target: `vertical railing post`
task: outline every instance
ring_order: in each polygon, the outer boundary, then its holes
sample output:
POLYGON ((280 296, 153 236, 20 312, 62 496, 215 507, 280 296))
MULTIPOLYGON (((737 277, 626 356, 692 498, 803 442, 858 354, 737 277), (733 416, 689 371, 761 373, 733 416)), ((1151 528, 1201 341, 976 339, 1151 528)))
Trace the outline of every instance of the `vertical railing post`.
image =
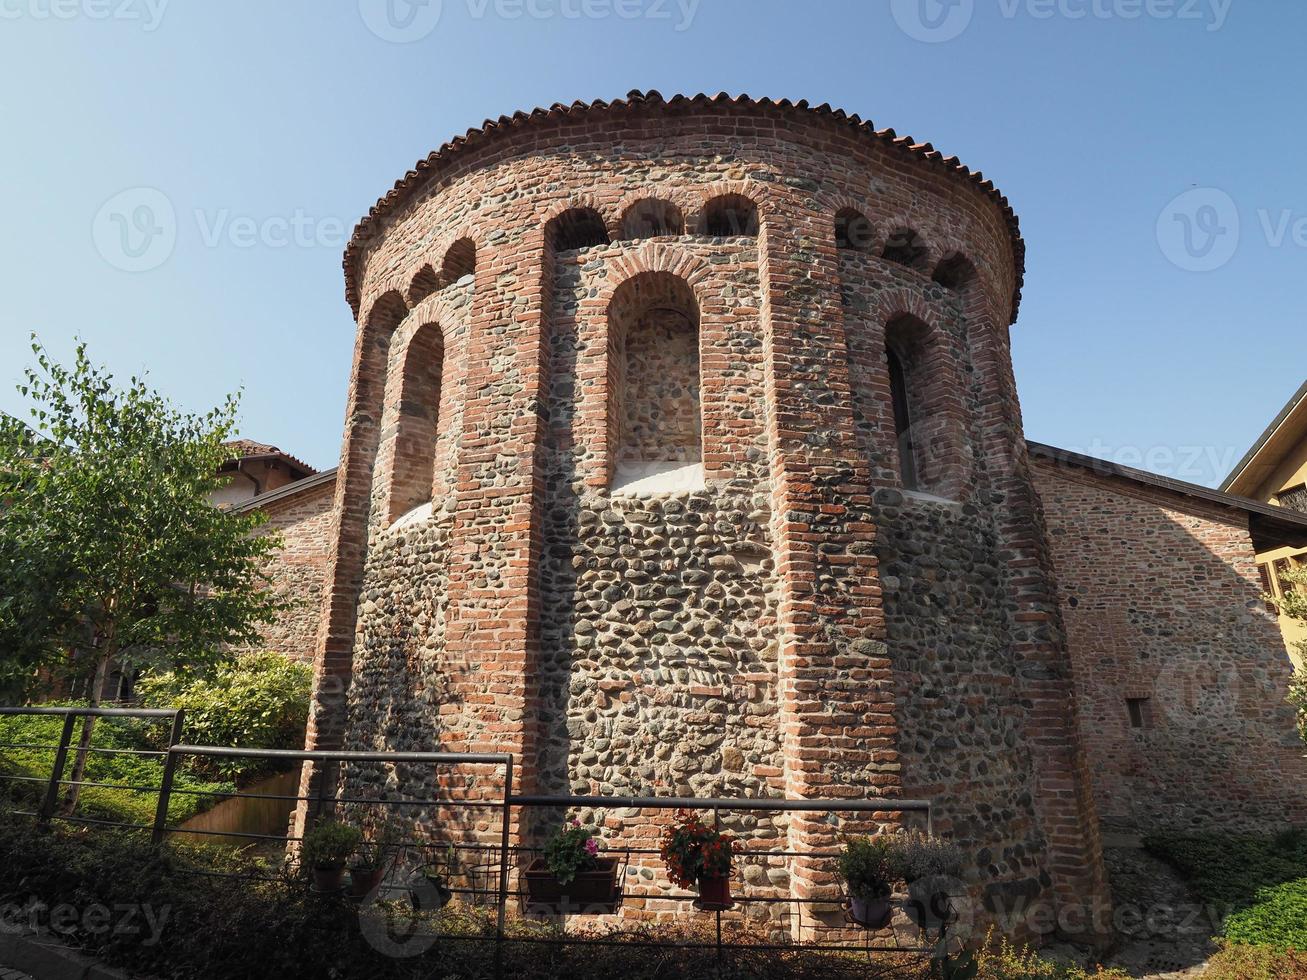
POLYGON ((177 709, 174 713, 169 734, 152 833, 152 845, 156 847, 161 845, 167 830, 168 810, 179 754, 173 751, 174 747, 180 743, 184 721, 184 709, 177 709))
POLYGON ((498 891, 498 903, 496 935, 495 977, 502 978, 503 946, 505 935, 505 924, 508 889, 510 832, 513 785, 513 758, 510 754, 505 764, 504 792, 501 825, 500 861, 498 891))
POLYGON ((60 739, 53 762, 49 784, 38 815, 37 826, 42 829, 48 828, 58 802, 59 790, 77 717, 75 709, 69 709, 64 718, 64 723, 60 739))

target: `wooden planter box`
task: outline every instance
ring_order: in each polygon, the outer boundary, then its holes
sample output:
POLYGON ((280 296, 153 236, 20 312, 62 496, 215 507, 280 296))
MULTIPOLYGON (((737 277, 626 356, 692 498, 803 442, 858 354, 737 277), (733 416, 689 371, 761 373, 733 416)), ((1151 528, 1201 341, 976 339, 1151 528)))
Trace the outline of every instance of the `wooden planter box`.
POLYGON ((579 873, 564 887, 549 870, 543 859, 537 858, 524 872, 527 889, 527 911, 546 911, 557 914, 612 914, 621 906, 622 894, 617 880, 618 864, 616 858, 598 858, 598 866, 593 870, 579 873))

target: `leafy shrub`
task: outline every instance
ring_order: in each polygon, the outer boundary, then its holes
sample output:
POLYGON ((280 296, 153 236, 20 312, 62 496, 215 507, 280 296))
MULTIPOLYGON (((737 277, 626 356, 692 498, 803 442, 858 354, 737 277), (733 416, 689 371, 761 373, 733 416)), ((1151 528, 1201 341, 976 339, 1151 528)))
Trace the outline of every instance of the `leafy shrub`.
POLYGON ((915 831, 898 834, 892 839, 901 875, 908 883, 938 876, 957 878, 962 875, 964 859, 963 852, 956 844, 915 831))
MULTIPOLYGON (((193 744, 255 748, 303 748, 312 684, 312 668, 273 651, 241 655, 208 674, 166 673, 144 677, 137 688, 144 703, 150 706, 185 708, 185 739, 193 744)), ((244 783, 275 768, 265 760, 235 758, 209 759, 194 757, 187 763, 199 774, 214 775, 244 783)))
POLYGON ((598 841, 593 832, 575 819, 570 823, 566 823, 549 838, 544 849, 544 859, 549 870, 561 885, 566 885, 574 880, 578 872, 592 870, 597 866, 598 841))
POLYGON ((1276 836, 1198 836, 1161 835, 1145 839, 1147 850, 1177 867, 1204 900, 1229 913, 1223 932, 1232 942, 1286 949, 1307 949, 1307 833, 1293 829, 1276 836))
POLYGON ((352 826, 333 821, 322 821, 314 826, 305 834, 303 842, 304 860, 306 864, 316 867, 341 866, 351 856, 362 841, 362 834, 358 829, 352 826))
POLYGON ((1091 971, 1075 965, 1065 964, 1044 958, 1030 949, 1013 945, 1009 940, 1004 939, 996 946, 991 944, 988 939, 975 956, 978 980, 1129 980, 1129 975, 1119 970, 1096 967, 1091 971))
MULTIPOLYGON (((1299 730, 1301 738, 1307 743, 1307 668, 1295 671, 1291 681, 1288 700, 1297 709, 1299 730)), ((1307 655, 1307 643, 1299 643, 1300 654, 1307 655)))
POLYGON ((845 883, 850 897, 868 901, 886 897, 892 893, 894 882, 900 877, 898 857, 890 837, 878 836, 874 838, 854 837, 847 840, 838 860, 838 871, 845 883))
MULTIPOLYGON (((157 756, 131 754, 122 750, 155 751, 165 738, 160 723, 117 718, 101 720, 93 732, 92 747, 117 750, 113 753, 89 752, 84 779, 89 782, 126 786, 159 787, 162 776, 162 759, 157 756)), ((87 817, 139 824, 153 823, 158 795, 150 790, 133 790, 89 785, 81 790, 77 813, 87 817)), ((171 824, 181 823, 217 802, 215 794, 230 793, 236 788, 228 782, 204 780, 179 772, 174 779, 174 794, 170 797, 168 817, 171 824)), ((0 715, 0 743, 51 746, 58 744, 64 723, 62 717, 35 715, 0 715)), ((0 749, 0 763, 7 774, 46 781, 50 777, 54 756, 53 750, 38 748, 6 748, 0 749)), ((44 783, 5 780, 29 807, 44 797, 44 783)), ((66 779, 73 763, 71 752, 65 770, 66 779)), ((74 729, 74 743, 80 729, 74 729)))

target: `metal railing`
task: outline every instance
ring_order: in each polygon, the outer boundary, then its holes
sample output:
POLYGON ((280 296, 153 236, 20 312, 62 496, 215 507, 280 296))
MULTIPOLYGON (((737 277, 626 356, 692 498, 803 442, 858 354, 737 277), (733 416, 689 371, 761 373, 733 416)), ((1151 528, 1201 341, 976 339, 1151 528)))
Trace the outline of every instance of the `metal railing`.
MULTIPOLYGON (((462 939, 521 942, 576 943, 576 937, 507 937, 505 916, 513 903, 524 909, 527 892, 512 882, 512 868, 523 868, 542 848, 512 841, 513 816, 516 811, 521 828, 530 809, 597 809, 630 811, 709 810, 720 824, 722 814, 782 813, 876 815, 922 814, 927 834, 933 831, 932 805, 928 800, 724 798, 514 794, 514 756, 490 753, 318 751, 232 748, 181 743, 182 710, 47 708, 0 708, 0 715, 62 715, 65 721, 58 745, 23 747, 53 749, 56 755, 41 808, 36 812, 13 810, 36 817, 43 825, 55 818, 149 832, 153 843, 160 847, 171 834, 195 834, 294 844, 302 839, 288 831, 283 835, 198 830, 169 826, 168 810, 174 796, 184 793, 230 799, 270 799, 307 806, 309 820, 333 817, 342 806, 362 806, 395 811, 468 807, 498 812, 497 842, 450 844, 452 850, 478 853, 482 859, 466 888, 455 890, 473 904, 494 907, 495 929, 492 937, 458 936, 462 939), (56 813, 59 788, 72 783, 62 777, 77 718, 92 716, 169 720, 171 724, 166 748, 139 753, 163 759, 158 786, 124 785, 112 788, 158 793, 152 825, 90 819, 56 813), (471 766, 501 770, 499 792, 490 797, 457 798, 453 793, 406 799, 341 793, 341 784, 349 781, 339 767, 369 765, 431 766, 436 769, 471 766), (316 795, 208 791, 177 788, 175 776, 186 759, 253 759, 291 764, 315 763, 321 772, 316 795)), ((777 888, 748 889, 733 897, 733 905, 796 905, 801 926, 804 908, 832 905, 832 898, 763 893, 777 888)), ((944 935, 931 942, 923 930, 918 945, 902 946, 896 933, 890 933, 895 945, 873 944, 869 931, 855 944, 845 941, 816 948, 879 952, 933 952, 944 935)), ((834 861, 837 852, 746 846, 737 852, 740 859, 834 861)), ((662 889, 631 891, 621 882, 622 899, 650 903, 668 903, 682 908, 696 896, 662 889)), ((374 840, 402 855, 433 846, 429 839, 374 840)), ((659 855, 658 848, 617 845, 606 853, 625 855, 626 861, 659 855)), ((391 896, 407 894, 408 888, 395 876, 402 862, 396 859, 381 890, 391 896)), ((723 950, 722 909, 716 909, 716 942, 696 947, 723 950)), ((794 943, 747 943, 748 950, 795 950, 794 943)), ((833 936, 841 927, 822 926, 833 936)), ((224 875, 222 871, 198 871, 194 873, 224 875)), ((623 945, 659 945, 627 942, 623 945)))

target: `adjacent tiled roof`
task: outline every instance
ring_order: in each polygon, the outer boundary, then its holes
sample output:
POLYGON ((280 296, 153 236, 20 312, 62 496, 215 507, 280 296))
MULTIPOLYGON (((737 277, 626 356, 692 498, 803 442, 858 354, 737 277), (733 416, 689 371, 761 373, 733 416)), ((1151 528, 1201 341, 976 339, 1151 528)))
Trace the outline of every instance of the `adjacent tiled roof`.
POLYGON ((1100 475, 1123 479, 1142 485, 1246 512, 1255 533, 1266 538, 1299 541, 1307 540, 1307 515, 1240 496, 1179 480, 1029 440, 1028 445, 1031 455, 1062 464, 1090 470, 1100 475))
POLYGON ((1258 459, 1273 440, 1276 444, 1269 447, 1273 454, 1277 447, 1283 453, 1302 438, 1303 430, 1307 428, 1307 382, 1305 382, 1290 399, 1221 484, 1221 490, 1249 493, 1254 492, 1282 460, 1277 456, 1263 461, 1258 459))
POLYGON ((335 467, 304 479, 299 480, 275 490, 254 497, 235 505, 232 509, 237 512, 252 510, 282 501, 288 498, 335 481, 338 468, 335 467))
POLYGON ((752 108, 766 112, 806 112, 850 128, 867 138, 889 144, 972 183, 992 199, 1006 220, 1011 236, 1016 273, 1012 317, 1015 321, 1021 296, 1024 274, 1025 245, 1020 233, 1019 222, 1006 197, 981 172, 968 169, 956 156, 946 157, 929 143, 919 143, 910 137, 898 135, 893 129, 876 130, 872 122, 824 104, 813 107, 806 101, 755 99, 743 94, 733 97, 724 92, 713 96, 699 94, 691 97, 677 95, 667 101, 658 91, 642 92, 636 89, 624 99, 555 105, 485 121, 480 128, 469 129, 464 136, 454 138, 415 164, 357 225, 343 256, 347 300, 357 316, 360 298, 355 269, 362 243, 377 232, 375 226, 407 202, 416 189, 464 149, 480 145, 487 140, 505 136, 522 127, 563 121, 590 114, 642 108, 709 108, 727 105, 752 108))
POLYGON ((224 445, 232 450, 233 454, 231 458, 232 463, 249 460, 276 459, 282 460, 295 469, 302 471, 305 476, 311 476, 319 471, 301 460, 284 452, 277 447, 247 439, 228 440, 224 445))

